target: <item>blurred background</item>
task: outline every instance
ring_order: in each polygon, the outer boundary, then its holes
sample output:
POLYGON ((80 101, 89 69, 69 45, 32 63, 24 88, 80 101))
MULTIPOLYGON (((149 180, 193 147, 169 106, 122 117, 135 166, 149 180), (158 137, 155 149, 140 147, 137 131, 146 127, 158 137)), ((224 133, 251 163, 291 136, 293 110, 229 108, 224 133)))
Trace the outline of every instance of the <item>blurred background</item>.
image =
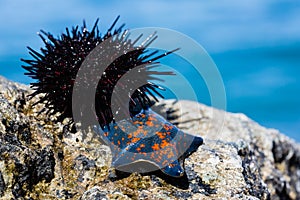
MULTIPOLYGON (((82 25, 82 20, 85 19, 90 29, 98 17, 100 18, 99 27, 101 32, 105 32, 115 18, 120 15, 119 25, 126 22, 126 28, 153 27, 162 27, 176 30, 187 35, 195 40, 204 47, 216 64, 223 78, 227 96, 227 110, 231 112, 242 112, 264 126, 277 129, 300 142, 300 13, 300 0, 246 0, 242 1, 236 0, 221 1, 217 0, 203 1, 161 1, 157 0, 121 1, 113 0, 109 1, 57 0, 46 0, 42 1, 36 0, 0 0, 0 74, 8 79, 26 84, 30 83, 31 79, 23 75, 24 71, 21 67, 22 63, 19 58, 30 58, 26 46, 38 50, 44 45, 36 33, 41 29, 52 33, 56 36, 65 31, 65 27, 70 27, 76 25, 82 25)), ((210 105, 209 95, 204 93, 203 97, 198 101, 210 105)))

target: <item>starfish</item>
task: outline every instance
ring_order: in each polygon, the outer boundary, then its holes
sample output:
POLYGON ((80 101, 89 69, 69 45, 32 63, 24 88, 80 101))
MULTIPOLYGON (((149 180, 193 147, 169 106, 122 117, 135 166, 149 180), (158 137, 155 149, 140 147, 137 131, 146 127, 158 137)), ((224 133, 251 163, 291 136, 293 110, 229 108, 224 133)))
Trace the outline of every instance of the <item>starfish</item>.
POLYGON ((203 143, 203 138, 186 133, 185 133, 156 113, 149 108, 130 118, 111 123, 103 128, 98 125, 97 130, 101 137, 111 149, 112 153, 112 167, 120 171, 133 173, 132 172, 144 173, 154 171, 159 169, 165 174, 172 177, 182 177, 184 174, 184 160, 190 155, 197 150, 199 146, 203 143))

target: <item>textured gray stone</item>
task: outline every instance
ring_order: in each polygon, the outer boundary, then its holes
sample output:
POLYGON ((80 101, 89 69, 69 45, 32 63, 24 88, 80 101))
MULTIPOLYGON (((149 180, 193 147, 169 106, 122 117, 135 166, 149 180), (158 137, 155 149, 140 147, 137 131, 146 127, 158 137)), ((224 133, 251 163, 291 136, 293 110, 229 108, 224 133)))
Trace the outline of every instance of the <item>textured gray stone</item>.
POLYGON ((87 199, 229 199, 300 199, 300 147, 297 143, 275 130, 264 128, 244 115, 224 112, 192 101, 181 101, 177 102, 170 100, 161 101, 154 109, 175 122, 184 131, 202 136, 205 143, 185 161, 185 167, 187 175, 185 180, 169 179, 156 174, 145 175, 133 174, 122 179, 112 181, 110 174, 112 170, 110 167, 111 157, 109 148, 101 143, 99 136, 88 130, 71 133, 67 118, 63 123, 53 123, 53 119, 37 111, 43 109, 43 105, 32 107, 37 98, 29 99, 25 96, 31 92, 28 86, 12 82, 0 76, 0 199, 7 199, 87 199))
MULTIPOLYGON (((235 114, 217 110, 195 102, 185 101, 181 101, 175 104, 171 101, 163 102, 168 106, 172 105, 173 109, 177 109, 179 113, 187 113, 177 120, 181 129, 188 132, 199 134, 205 138, 206 144, 190 158, 202 157, 207 144, 209 150, 215 152, 216 156, 210 159, 206 155, 203 160, 197 161, 193 160, 193 164, 201 162, 205 167, 198 171, 203 180, 208 169, 211 170, 216 166, 218 173, 214 176, 222 177, 219 172, 226 173, 227 169, 227 176, 222 179, 216 179, 219 181, 231 181, 224 185, 220 185, 217 193, 229 191, 241 175, 246 185, 243 188, 243 193, 261 199, 266 199, 270 197, 273 199, 300 199, 300 162, 300 145, 291 139, 275 130, 265 128, 248 118, 243 114, 235 114), (230 157, 223 159, 223 162, 234 161, 231 159, 238 158, 241 164, 235 163, 234 166, 242 169, 241 173, 231 176, 228 167, 222 168, 222 164, 215 161, 214 166, 208 165, 211 159, 217 160, 219 153, 223 154, 228 151, 228 145, 235 148, 236 152, 232 153, 230 157), (220 150, 216 151, 221 143, 223 144, 220 150), (230 185, 228 189, 225 185, 230 185)), ((207 180, 211 180, 209 177, 215 173, 210 172, 207 180)))

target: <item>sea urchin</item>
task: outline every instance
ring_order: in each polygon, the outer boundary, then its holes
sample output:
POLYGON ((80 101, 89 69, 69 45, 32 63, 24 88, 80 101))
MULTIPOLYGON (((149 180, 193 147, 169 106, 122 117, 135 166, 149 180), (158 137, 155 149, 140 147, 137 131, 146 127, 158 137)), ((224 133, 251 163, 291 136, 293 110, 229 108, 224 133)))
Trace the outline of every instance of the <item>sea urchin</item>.
MULTIPOLYGON (((140 79, 151 80, 151 74, 173 74, 170 72, 164 72, 148 71, 157 63, 153 62, 171 52, 155 56, 157 51, 148 52, 146 48, 155 38, 155 36, 149 38, 143 42, 144 46, 134 47, 140 38, 132 42, 129 38, 119 37, 112 37, 121 35, 126 32, 122 30, 124 24, 113 30, 119 17, 113 22, 113 24, 102 37, 97 27, 98 19, 90 32, 87 28, 85 22, 81 28, 78 26, 72 27, 71 31, 67 28, 65 33, 56 38, 53 35, 42 30, 38 34, 45 44, 40 53, 29 47, 29 53, 33 58, 32 60, 20 59, 29 65, 22 67, 28 72, 24 73, 37 81, 31 83, 31 87, 35 90, 29 97, 33 97, 43 93, 45 95, 34 104, 44 103, 47 110, 47 114, 51 115, 58 114, 57 121, 61 121, 66 118, 72 118, 72 92, 77 73, 82 63, 87 56, 94 48, 105 40, 110 39, 111 44, 104 54, 103 59, 107 56, 113 55, 119 52, 124 52, 123 55, 108 66, 98 85, 95 100, 96 113, 101 126, 109 124, 113 120, 113 116, 110 110, 111 97, 113 89, 120 77, 133 68, 139 66, 145 66, 140 74, 140 79), (128 51, 134 49, 136 50, 128 51)), ((158 91, 157 93, 158 86, 150 82, 135 91, 131 98, 131 110, 134 111, 137 107, 132 105, 138 105, 143 108, 151 106, 153 102, 149 100, 149 95, 155 98, 154 93, 162 97, 158 91)), ((95 75, 92 70, 85 78, 88 79, 94 79, 100 75, 95 75)), ((84 112, 88 109, 83 105, 78 105, 77 109, 81 110, 84 112)))

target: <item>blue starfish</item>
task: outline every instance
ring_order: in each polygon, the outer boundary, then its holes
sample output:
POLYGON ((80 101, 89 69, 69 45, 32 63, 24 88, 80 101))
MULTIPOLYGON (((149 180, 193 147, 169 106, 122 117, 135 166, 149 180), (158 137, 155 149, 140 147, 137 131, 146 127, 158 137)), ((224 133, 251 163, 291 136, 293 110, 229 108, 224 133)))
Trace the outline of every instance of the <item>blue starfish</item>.
POLYGON ((128 172, 135 172, 144 173, 160 169, 163 173, 172 177, 182 177, 184 174, 184 160, 195 151, 196 151, 203 142, 203 138, 185 133, 156 113, 150 109, 143 110, 132 118, 119 121, 119 122, 110 123, 109 126, 104 126, 103 131, 99 125, 97 129, 103 140, 110 146, 112 153, 112 166, 118 170, 128 172))

